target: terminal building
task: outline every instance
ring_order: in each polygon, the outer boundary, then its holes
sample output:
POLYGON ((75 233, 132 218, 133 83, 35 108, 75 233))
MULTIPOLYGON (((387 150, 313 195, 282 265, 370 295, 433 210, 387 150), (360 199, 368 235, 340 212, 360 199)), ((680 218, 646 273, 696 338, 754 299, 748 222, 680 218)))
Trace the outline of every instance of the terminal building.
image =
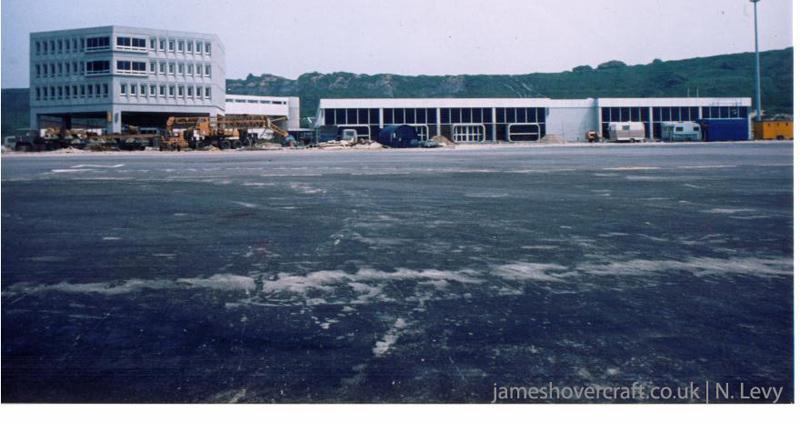
POLYGON ((225 54, 224 47, 217 35, 115 26, 30 33, 30 77, 31 129, 55 125, 68 128, 79 125, 100 126, 110 132, 121 132, 123 125, 163 127, 168 116, 212 116, 225 113, 225 54))
POLYGON ((407 99, 321 99, 316 118, 316 128, 335 128, 339 134, 348 129, 355 130, 359 136, 377 140, 378 132, 387 125, 405 124, 414 127, 422 140, 442 134, 455 142, 497 142, 538 141, 547 136, 559 138, 566 142, 583 140, 587 131, 596 131, 608 139, 608 124, 612 122, 644 122, 646 138, 659 139, 661 123, 692 121, 707 119, 743 119, 749 124, 751 98, 599 98, 577 99, 520 98, 447 98, 407 99))

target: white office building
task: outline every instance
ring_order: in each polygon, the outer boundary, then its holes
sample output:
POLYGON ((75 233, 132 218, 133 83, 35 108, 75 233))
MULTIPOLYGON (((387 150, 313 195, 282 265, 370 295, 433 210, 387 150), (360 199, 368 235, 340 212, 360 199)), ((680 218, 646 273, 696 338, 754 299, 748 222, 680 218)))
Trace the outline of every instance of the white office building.
POLYGON ((599 98, 576 99, 522 98, 430 98, 408 99, 321 99, 316 119, 316 127, 336 127, 340 133, 347 129, 356 130, 360 136, 376 139, 381 128, 395 124, 405 124, 414 127, 423 140, 442 134, 456 142, 494 142, 537 141, 549 135, 569 142, 583 140, 587 131, 594 130, 608 138, 608 122, 643 122, 647 138, 659 138, 661 123, 675 121, 696 121, 702 119, 749 119, 751 98, 599 98))
POLYGON ((216 115, 224 113, 225 101, 225 50, 217 35, 117 26, 30 33, 30 81, 31 127, 61 126, 69 128, 75 125, 99 126, 110 132, 120 132, 124 124, 139 126, 163 127, 168 116, 216 115))
POLYGON ((265 96, 243 95, 227 94, 225 102, 225 115, 265 115, 281 119, 276 123, 286 130, 292 131, 296 131, 300 130, 300 101, 299 97, 285 97, 265 96))

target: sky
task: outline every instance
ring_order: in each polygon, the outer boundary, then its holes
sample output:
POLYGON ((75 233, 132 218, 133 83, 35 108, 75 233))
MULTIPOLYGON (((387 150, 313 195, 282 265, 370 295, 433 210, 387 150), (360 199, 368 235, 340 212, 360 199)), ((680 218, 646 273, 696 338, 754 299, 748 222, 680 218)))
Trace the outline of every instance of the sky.
MULTIPOLYGON (((629 64, 646 64, 656 58, 667 60, 753 51, 753 5, 747 0, 414 0, 135 0, 2 0, 2 88, 28 87, 29 32, 97 26, 118 25, 217 33, 226 49, 226 78, 240 78, 267 73, 293 78, 307 72, 393 73, 406 75, 507 74, 565 71, 582 64, 595 65, 611 60, 621 60, 629 64)), ((760 50, 783 49, 792 45, 792 0, 763 0, 759 4, 760 50)))

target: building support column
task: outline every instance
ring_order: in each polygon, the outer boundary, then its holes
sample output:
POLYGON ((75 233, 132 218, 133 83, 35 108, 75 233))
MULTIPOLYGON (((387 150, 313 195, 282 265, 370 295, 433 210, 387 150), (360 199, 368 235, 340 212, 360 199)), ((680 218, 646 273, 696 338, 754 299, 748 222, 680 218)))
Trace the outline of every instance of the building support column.
POLYGON ((441 136, 441 108, 436 107, 436 130, 437 136, 441 136))
POLYGON ((650 139, 655 139, 653 117, 653 108, 652 106, 648 108, 649 118, 648 123, 649 121, 649 125, 650 139))
POLYGON ((29 118, 29 126, 31 130, 38 130, 39 128, 39 115, 35 111, 31 110, 29 118))
POLYGON ((497 138, 497 124, 496 111, 496 107, 492 107, 492 139, 494 143, 499 143, 498 139, 497 138))
POLYGON ((106 110, 106 129, 107 133, 111 134, 116 133, 121 133, 122 125, 121 109, 117 107, 112 106, 106 110))

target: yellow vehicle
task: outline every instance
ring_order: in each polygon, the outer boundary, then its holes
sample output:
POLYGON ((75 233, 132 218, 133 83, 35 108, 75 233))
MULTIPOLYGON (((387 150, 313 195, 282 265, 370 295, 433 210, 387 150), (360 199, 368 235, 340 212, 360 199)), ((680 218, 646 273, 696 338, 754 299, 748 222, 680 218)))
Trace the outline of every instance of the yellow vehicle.
POLYGON ((754 138, 757 140, 786 140, 793 139, 793 121, 787 120, 773 120, 769 121, 757 121, 753 122, 753 126, 754 138))
POLYGON ((256 115, 234 115, 226 116, 221 115, 210 117, 206 116, 186 117, 169 117, 166 123, 168 138, 161 149, 181 149, 189 147, 195 149, 212 146, 222 149, 241 148, 248 139, 248 130, 261 128, 270 130, 281 138, 287 138, 290 134, 275 124, 280 119, 272 119, 268 116, 256 115))

